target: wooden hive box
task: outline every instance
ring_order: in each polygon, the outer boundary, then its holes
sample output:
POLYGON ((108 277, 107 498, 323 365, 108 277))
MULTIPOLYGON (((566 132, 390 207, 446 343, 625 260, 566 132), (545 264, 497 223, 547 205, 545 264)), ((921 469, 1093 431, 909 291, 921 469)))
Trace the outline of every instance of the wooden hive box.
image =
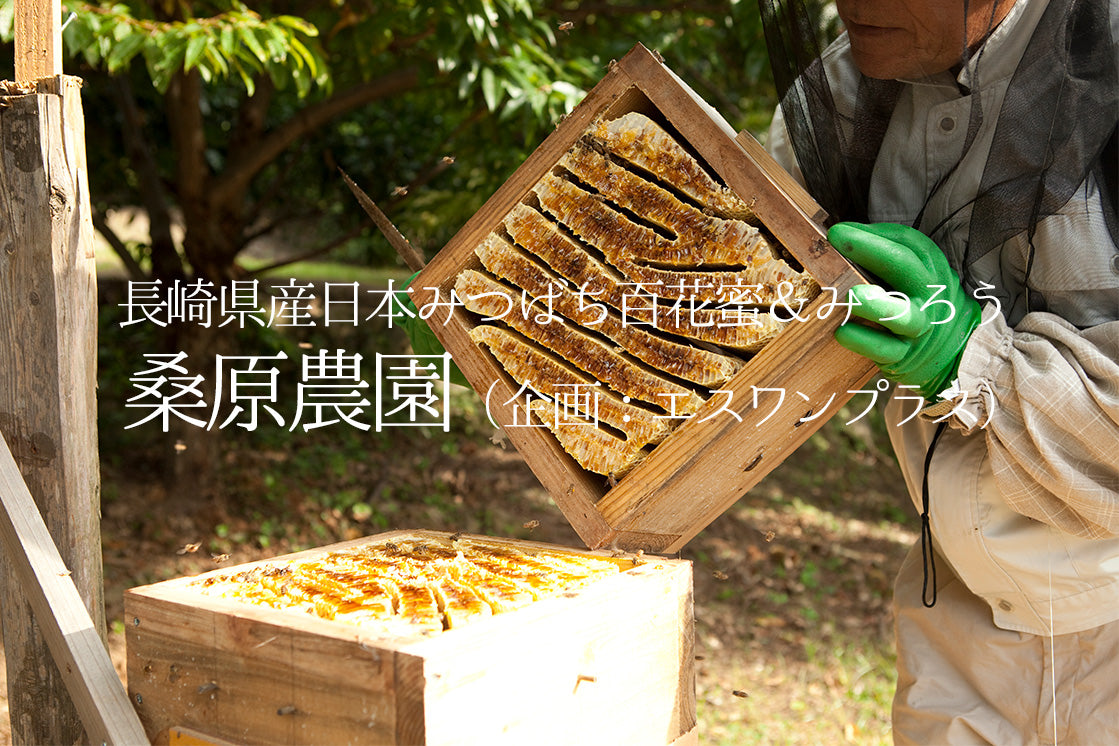
POLYGON ((802 321, 792 321, 759 352, 746 357, 744 366, 619 480, 583 469, 548 429, 529 425, 517 395, 521 383, 510 376, 496 358, 469 336, 484 317, 458 309, 432 314, 427 321, 475 389, 485 397, 490 417, 501 426, 587 546, 670 553, 678 550, 788 456, 848 400, 877 370, 869 361, 840 347, 832 335, 844 316, 842 307, 829 311, 832 298, 846 299, 847 289, 864 280, 825 240, 822 211, 747 133, 738 134, 648 50, 639 45, 612 66, 607 75, 430 262, 411 286, 417 308, 447 301, 462 273, 483 268, 475 250, 493 234, 507 230, 506 216, 539 198, 534 190, 594 124, 634 112, 646 115, 686 147, 707 171, 751 207, 761 227, 824 291, 797 311, 802 321))
POLYGON ((468 536, 464 539, 518 550, 610 559, 619 569, 580 588, 427 636, 392 636, 348 623, 201 594, 198 584, 212 578, 374 546, 396 546, 407 541, 452 547, 463 538, 438 532, 394 532, 126 591, 128 689, 148 735, 156 743, 174 742, 182 732, 197 732, 210 742, 285 744, 441 744, 445 746, 547 744, 634 746, 696 743, 691 564, 686 561, 571 550, 538 543, 468 536))

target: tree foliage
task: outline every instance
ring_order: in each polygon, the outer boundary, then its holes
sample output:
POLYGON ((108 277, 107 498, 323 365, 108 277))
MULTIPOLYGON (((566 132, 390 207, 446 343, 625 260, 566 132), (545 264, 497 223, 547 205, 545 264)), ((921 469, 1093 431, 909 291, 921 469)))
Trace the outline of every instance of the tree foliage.
POLYGON ((74 16, 65 30, 64 42, 71 55, 80 56, 92 68, 101 68, 111 74, 122 73, 138 58, 142 60, 152 84, 158 92, 165 93, 176 73, 197 70, 205 84, 231 76, 238 76, 250 97, 255 91, 255 77, 266 74, 274 86, 281 89, 291 82, 300 96, 305 96, 315 84, 322 84, 327 80, 324 61, 313 39, 319 34, 317 28, 302 18, 286 14, 265 18, 240 3, 233 3, 229 9, 213 16, 199 18, 188 15, 179 21, 160 21, 137 17, 129 6, 120 3, 107 6, 76 3, 69 6, 74 16))
MULTIPOLYGON (((128 0, 124 2, 64 2, 68 70, 84 78, 92 190, 98 217, 122 205, 140 205, 151 218, 151 242, 125 244, 99 219, 98 225, 135 275, 171 279, 193 275, 219 281, 245 274, 239 258, 252 241, 280 234, 308 255, 326 251, 365 262, 392 263, 392 253, 368 226, 338 178, 335 167, 342 165, 419 245, 435 252, 602 75, 609 63, 638 42, 662 52, 669 64, 739 127, 759 129, 773 104, 756 8, 752 0, 641 5, 628 0, 589 2, 515 0, 353 1, 268 0, 249 4, 227 0, 128 0)), ((11 0, 0 6, 0 38, 11 38, 11 0)))

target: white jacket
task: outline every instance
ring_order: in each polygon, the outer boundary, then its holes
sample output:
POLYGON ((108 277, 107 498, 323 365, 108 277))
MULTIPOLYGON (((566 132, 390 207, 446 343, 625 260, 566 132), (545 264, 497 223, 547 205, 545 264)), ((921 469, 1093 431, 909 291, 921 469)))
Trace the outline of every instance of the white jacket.
MULTIPOLYGON (((989 602, 998 627, 1038 634, 1076 632, 1119 619, 1119 256, 1099 212, 1099 193, 1090 180, 1061 212, 1038 223, 1030 285, 1045 296, 1048 312, 1028 312, 985 305, 982 325, 972 335, 961 359, 958 397, 934 415, 955 409, 935 450, 929 473, 931 531, 937 548, 972 592, 989 602)), ((983 46, 978 95, 983 96, 984 123, 972 148, 960 159, 971 103, 961 92, 971 87, 973 65, 954 77, 949 73, 906 83, 885 136, 869 188, 869 220, 912 224, 934 184, 947 174, 947 181, 927 207, 920 228, 945 224, 931 234, 957 268, 964 249, 970 217, 969 203, 976 194, 1002 100, 1011 76, 1046 4, 1045 0, 1020 0, 983 46)), ((935 427, 928 413, 889 430, 912 499, 920 511, 924 458, 935 427)), ((854 95, 857 76, 844 36, 823 55, 839 103, 854 95)), ((798 173, 779 112, 767 144, 779 162, 798 173)), ((915 402, 894 396, 885 412, 888 425, 912 416, 915 402)), ((1003 251, 1018 272, 1025 275, 1026 241, 1018 236, 1003 251)), ((1112 34, 1119 39, 1119 14, 1116 0, 1110 2, 1112 34)))

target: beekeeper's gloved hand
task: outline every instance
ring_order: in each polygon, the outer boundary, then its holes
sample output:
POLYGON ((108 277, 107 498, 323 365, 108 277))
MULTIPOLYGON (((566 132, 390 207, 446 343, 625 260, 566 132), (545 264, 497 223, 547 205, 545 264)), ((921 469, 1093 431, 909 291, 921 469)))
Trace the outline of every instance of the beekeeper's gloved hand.
POLYGON ((940 248, 928 237, 916 229, 893 223, 863 224, 848 222, 836 224, 828 231, 828 240, 845 257, 876 275, 886 285, 858 285, 850 291, 859 304, 850 308, 853 316, 873 322, 885 328, 873 328, 850 319, 836 330, 835 337, 841 345, 876 362, 885 377, 897 383, 913 386, 927 399, 933 399, 955 379, 964 346, 979 323, 981 311, 977 302, 968 296, 940 248))
MULTIPOLYGON (((445 349, 436 336, 425 321, 419 317, 418 311, 409 294, 406 290, 420 273, 416 271, 402 286, 406 289, 395 292, 397 304, 405 311, 400 324, 408 337, 415 355, 420 356, 437 356, 445 354, 445 349)), ((469 387, 469 383, 456 364, 452 361, 450 365, 450 382, 469 387)))

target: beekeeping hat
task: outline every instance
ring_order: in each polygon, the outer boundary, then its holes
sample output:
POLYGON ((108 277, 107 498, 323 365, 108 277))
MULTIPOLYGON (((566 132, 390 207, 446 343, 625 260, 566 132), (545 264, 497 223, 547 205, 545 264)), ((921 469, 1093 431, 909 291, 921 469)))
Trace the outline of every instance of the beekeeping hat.
MULTIPOLYGON (((1039 19, 1021 54, 998 112, 984 111, 990 100, 976 93, 984 81, 983 46, 970 50, 961 43, 961 66, 970 67, 976 90, 960 91, 971 99, 964 151, 973 146, 985 117, 998 116, 976 197, 966 206, 971 211, 968 242, 960 257, 951 257, 970 291, 982 281, 998 285, 1012 306, 1026 297, 1027 311, 1045 307, 1043 297, 1032 298, 1026 291, 1033 252, 1033 237, 1039 222, 1062 208, 1091 174, 1100 188, 1104 215, 1113 242, 1119 247, 1119 74, 1107 0, 1016 0, 1038 12, 1039 19), (1022 234, 1028 239, 1026 279, 1005 270, 1000 251, 1008 239, 1022 234)), ((888 124, 904 83, 858 76, 854 101, 840 109, 833 95, 839 83, 821 60, 823 28, 819 8, 826 5, 812 0, 759 0, 773 72, 789 137, 809 191, 835 220, 866 220, 869 180, 888 124)), ((923 207, 913 223, 932 235, 937 227, 922 224, 923 207)), ((926 207, 944 183, 944 178, 926 196, 926 207)))

